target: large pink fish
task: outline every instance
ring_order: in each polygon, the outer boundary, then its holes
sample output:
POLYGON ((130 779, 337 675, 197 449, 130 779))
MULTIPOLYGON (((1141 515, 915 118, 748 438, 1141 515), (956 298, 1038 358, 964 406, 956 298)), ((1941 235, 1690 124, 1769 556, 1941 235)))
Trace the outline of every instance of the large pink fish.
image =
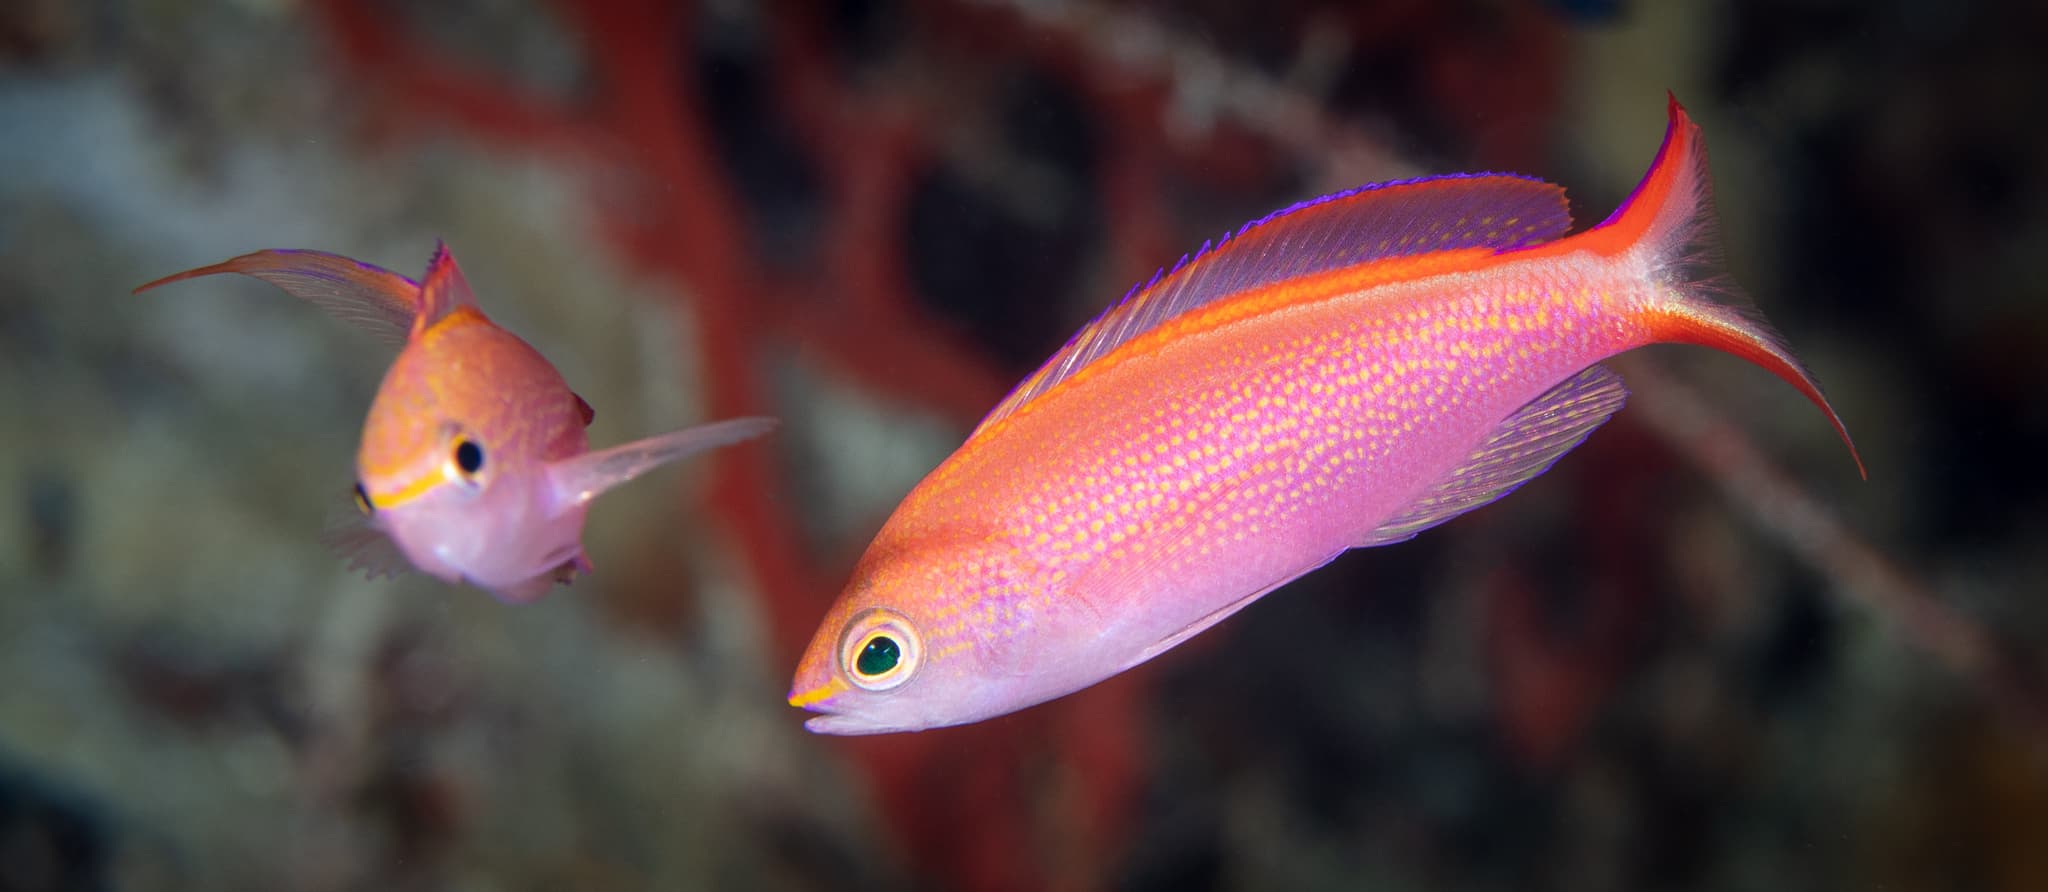
POLYGON ((1726 303, 1731 287, 1708 270, 1709 182, 1698 130, 1673 99, 1664 144, 1636 193, 1602 224, 1574 236, 1560 187, 1511 175, 1460 175, 1375 185, 1309 202, 1262 219, 1139 290, 1084 329, 994 410, 961 447, 911 492, 881 530, 804 654, 788 701, 821 714, 806 723, 813 732, 856 734, 922 729, 988 719, 1084 688, 1160 654, 1349 549, 1398 542, 1501 497, 1545 470, 1624 404, 1623 382, 1596 361, 1649 343, 1682 342, 1711 346, 1761 365, 1801 390, 1849 438, 1815 382, 1755 314, 1726 303))
POLYGON ((360 516, 329 531, 329 542, 372 575, 400 572, 409 563, 445 581, 475 585, 508 602, 528 602, 591 567, 580 540, 589 503, 604 492, 661 465, 762 434, 776 424, 771 418, 744 418, 702 425, 591 453, 585 429, 595 415, 544 356, 484 315, 452 255, 439 244, 422 282, 338 255, 306 250, 265 250, 177 274, 137 287, 139 292, 176 281, 219 273, 238 273, 261 279, 402 347, 371 405, 358 454, 355 504, 360 516))

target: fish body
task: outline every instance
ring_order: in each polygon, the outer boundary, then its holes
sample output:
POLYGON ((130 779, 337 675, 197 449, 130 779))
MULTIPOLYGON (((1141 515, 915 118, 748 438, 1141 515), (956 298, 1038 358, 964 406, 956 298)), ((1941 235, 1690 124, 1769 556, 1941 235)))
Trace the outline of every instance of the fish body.
POLYGON ((1573 236, 1562 190, 1540 181, 1504 175, 1463 175, 1373 186, 1301 205, 1255 223, 1141 289, 1081 332, 993 412, 959 449, 912 490, 880 531, 802 658, 789 702, 821 713, 807 724, 820 733, 880 733, 980 721, 1078 690, 1156 656, 1350 548, 1395 543, 1504 495, 1544 470, 1621 407, 1626 389, 1598 360, 1650 343, 1688 342, 1717 347, 1760 364, 1801 389, 1848 436, 1809 375, 1758 319, 1721 301, 1697 260, 1710 205, 1699 133, 1674 99, 1665 142, 1639 190, 1604 224, 1573 236))
POLYGON ((579 541, 590 503, 597 495, 649 470, 702 451, 757 436, 774 426, 772 419, 744 418, 690 428, 592 453, 585 430, 595 415, 544 355, 485 316, 450 252, 439 245, 421 282, 331 253, 295 250, 261 251, 161 279, 136 288, 138 292, 180 280, 222 272, 258 277, 401 346, 370 407, 357 456, 356 516, 331 528, 326 538, 353 563, 375 575, 412 567, 452 583, 469 583, 511 603, 529 601, 592 567, 579 541))

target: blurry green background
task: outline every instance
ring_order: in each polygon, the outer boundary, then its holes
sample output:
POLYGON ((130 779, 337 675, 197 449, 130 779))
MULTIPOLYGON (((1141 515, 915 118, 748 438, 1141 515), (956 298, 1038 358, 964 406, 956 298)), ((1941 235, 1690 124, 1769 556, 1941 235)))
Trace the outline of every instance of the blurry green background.
POLYGON ((951 0, 791 3, 12 0, 0 21, 0 889, 2048 889, 2047 516, 2043 510, 2048 199, 2048 7, 2011 1, 1106 3, 951 0), (1581 221, 1598 220, 1634 186, 1661 133, 1670 88, 1706 129, 1732 271, 1826 384, 1871 466, 1861 483, 1824 422, 1787 387, 1729 358, 1672 348, 1645 352, 1727 415, 1787 478, 1775 491, 1823 505, 1877 561, 1766 526, 1636 406, 1515 497, 1408 544, 1349 555, 1169 656, 1100 688, 972 728, 853 741, 809 736, 782 698, 800 646, 886 512, 1006 388, 1129 285, 1208 239, 1279 206, 1366 180, 1473 169, 1514 169, 1565 184, 1581 221), (204 280, 134 298, 137 283, 263 247, 318 247, 418 275, 437 237, 448 240, 491 315, 545 352, 597 410, 596 446, 735 413, 782 415, 774 437, 637 483, 597 503, 587 538, 598 574, 518 609, 416 576, 369 582, 347 572, 314 538, 347 489, 356 433, 388 353, 256 281, 204 280), (1919 645, 1952 619, 1976 645, 1942 657, 1919 645), (1873 594, 1882 583, 1933 593, 1932 612, 1873 594))

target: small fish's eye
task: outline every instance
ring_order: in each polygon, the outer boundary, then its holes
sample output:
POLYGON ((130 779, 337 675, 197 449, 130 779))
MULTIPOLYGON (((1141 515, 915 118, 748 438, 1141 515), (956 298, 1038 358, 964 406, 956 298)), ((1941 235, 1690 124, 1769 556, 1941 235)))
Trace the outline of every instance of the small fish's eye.
POLYGON ((456 443, 453 453, 453 460, 458 471, 465 477, 471 477, 480 472, 484 463, 484 455, 481 447, 468 438, 459 438, 456 443))
POLYGON ((861 615, 849 624, 841 659, 845 674, 856 686, 869 691, 882 691, 897 687, 907 681, 918 668, 921 655, 921 644, 916 632, 907 620, 894 612, 877 608, 861 615))
POLYGON ((362 483, 359 481, 355 484, 353 493, 355 505, 364 516, 374 515, 375 507, 362 483))

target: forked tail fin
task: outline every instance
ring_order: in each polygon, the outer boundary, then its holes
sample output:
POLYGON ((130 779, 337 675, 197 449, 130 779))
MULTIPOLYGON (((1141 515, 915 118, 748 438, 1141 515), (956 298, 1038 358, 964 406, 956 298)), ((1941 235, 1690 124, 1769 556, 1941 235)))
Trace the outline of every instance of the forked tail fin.
POLYGON ((1763 367, 1795 387, 1822 410, 1848 448, 1861 476, 1868 479, 1862 460, 1845 426, 1817 383, 1764 318, 1731 281, 1722 276, 1706 155, 1699 130, 1673 95, 1669 101, 1669 122, 1662 146, 1640 185, 1610 217, 1576 239, 1580 246, 1610 256, 1626 255, 1648 265, 1650 278, 1665 285, 1672 300, 1649 310, 1645 320, 1654 341, 1691 343, 1721 350, 1763 367))

